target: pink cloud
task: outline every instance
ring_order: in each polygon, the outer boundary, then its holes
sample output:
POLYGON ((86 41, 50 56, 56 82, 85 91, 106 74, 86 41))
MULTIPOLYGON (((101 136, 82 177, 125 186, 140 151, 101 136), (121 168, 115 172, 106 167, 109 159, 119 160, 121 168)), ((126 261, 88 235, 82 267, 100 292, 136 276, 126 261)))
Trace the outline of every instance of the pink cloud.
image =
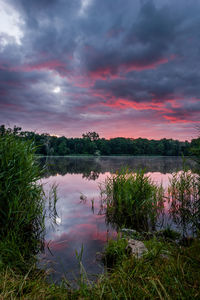
POLYGON ((95 70, 90 71, 89 73, 89 77, 96 80, 97 79, 105 80, 109 78, 116 79, 121 77, 122 75, 120 74, 125 74, 132 71, 141 71, 151 69, 156 69, 159 65, 168 63, 171 60, 175 59, 176 55, 170 55, 170 57, 168 58, 162 58, 152 63, 148 63, 144 61, 137 62, 133 61, 133 62, 122 63, 117 66, 109 66, 99 67, 95 70))
POLYGON ((123 69, 125 73, 132 71, 141 71, 151 69, 157 69, 155 68, 161 64, 165 64, 169 62, 169 59, 167 58, 163 58, 155 62, 150 64, 140 63, 130 63, 122 64, 121 68, 123 69))
POLYGON ((111 67, 107 66, 107 67, 98 68, 97 70, 91 71, 89 73, 89 77, 94 80, 100 79, 103 80, 107 80, 109 78, 116 79, 120 77, 117 74, 117 70, 113 71, 111 67))
POLYGON ((184 118, 174 117, 176 116, 170 116, 164 115, 163 117, 171 123, 200 123, 200 121, 187 120, 186 118, 182 119, 184 118))
POLYGON ((125 99, 120 98, 115 101, 108 102, 104 103, 102 103, 102 105, 112 107, 112 108, 123 109, 132 108, 136 110, 153 110, 165 112, 171 113, 173 112, 172 110, 165 107, 165 103, 161 102, 145 102, 139 103, 134 101, 130 101, 125 99))

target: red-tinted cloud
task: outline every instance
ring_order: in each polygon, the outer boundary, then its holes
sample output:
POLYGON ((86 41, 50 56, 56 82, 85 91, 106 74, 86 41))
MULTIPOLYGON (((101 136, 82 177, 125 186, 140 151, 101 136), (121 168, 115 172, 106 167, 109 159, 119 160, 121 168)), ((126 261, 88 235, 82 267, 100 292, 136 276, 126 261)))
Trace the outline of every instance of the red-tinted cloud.
POLYGON ((119 109, 125 109, 132 108, 136 110, 152 110, 166 112, 172 112, 172 110, 165 107, 165 103, 161 102, 160 103, 158 102, 154 103, 154 102, 146 102, 139 103, 134 101, 130 101, 125 99, 116 99, 118 100, 104 103, 101 104, 103 105, 114 108, 119 109))
POLYGON ((187 120, 188 116, 185 116, 185 118, 181 117, 180 119, 180 117, 172 116, 164 115, 164 118, 172 123, 192 123, 197 124, 195 123, 200 123, 200 121, 196 120, 195 121, 188 119, 187 120))
POLYGON ((112 79, 116 79, 120 78, 123 73, 123 77, 126 73, 133 71, 137 71, 139 72, 145 70, 151 70, 156 69, 159 65, 168 63, 170 59, 166 58, 162 58, 152 63, 144 62, 141 61, 137 63, 138 62, 131 62, 123 63, 123 62, 119 65, 115 67, 116 66, 109 66, 109 64, 106 66, 102 67, 100 66, 96 68, 96 69, 89 72, 89 77, 94 80, 100 79, 103 80, 112 79))
POLYGON ((125 73, 132 71, 141 71, 145 70, 154 69, 161 64, 165 64, 168 63, 169 59, 167 58, 163 58, 161 59, 160 59, 152 63, 148 64, 148 63, 146 64, 141 62, 137 64, 138 63, 130 63, 132 62, 125 64, 123 64, 121 68, 122 68, 125 73))

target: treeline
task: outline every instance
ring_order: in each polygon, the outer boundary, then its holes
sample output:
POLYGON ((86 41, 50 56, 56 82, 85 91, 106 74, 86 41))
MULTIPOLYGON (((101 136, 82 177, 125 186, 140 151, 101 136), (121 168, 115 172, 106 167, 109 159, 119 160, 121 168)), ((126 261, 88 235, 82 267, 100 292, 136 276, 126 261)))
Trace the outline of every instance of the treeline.
POLYGON ((57 155, 61 156, 68 155, 135 155, 156 155, 171 156, 190 155, 190 149, 199 146, 200 142, 200 138, 194 139, 190 142, 187 141, 183 142, 171 139, 151 140, 140 138, 135 139, 119 137, 110 139, 100 138, 97 132, 89 132, 82 135, 82 138, 71 138, 51 136, 47 133, 39 134, 27 131, 22 131, 20 127, 14 127, 14 129, 8 128, 1 124, 0 129, 0 135, 3 135, 7 131, 11 132, 15 135, 26 140, 33 140, 37 147, 36 154, 41 155, 55 156, 57 155))

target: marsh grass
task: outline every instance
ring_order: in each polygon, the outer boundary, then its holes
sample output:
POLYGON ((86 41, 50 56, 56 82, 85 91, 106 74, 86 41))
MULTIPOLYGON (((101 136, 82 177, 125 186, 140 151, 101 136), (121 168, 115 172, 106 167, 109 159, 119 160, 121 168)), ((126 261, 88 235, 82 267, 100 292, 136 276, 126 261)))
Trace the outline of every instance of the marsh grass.
POLYGON ((2 265, 12 266, 16 268, 29 268, 31 260, 40 249, 42 245, 44 229, 44 195, 43 188, 40 182, 41 172, 39 167, 35 160, 34 154, 36 150, 33 143, 29 141, 24 142, 22 139, 16 136, 11 132, 6 132, 0 136, 0 200, 0 233, 1 237, 0 244, 0 261, 2 265))
POLYGON ((105 254, 103 256, 103 260, 105 264, 108 268, 111 268, 120 263, 124 260, 123 259, 127 257, 126 254, 126 250, 125 250, 128 243, 126 238, 121 238, 119 235, 117 239, 118 240, 109 240, 106 246, 105 254))
POLYGON ((168 189, 169 199, 171 206, 169 212, 174 222, 181 228, 183 237, 192 233, 195 234, 199 231, 200 227, 200 179, 199 175, 195 174, 185 168, 183 171, 174 173, 170 181, 168 189))
MULTIPOLYGON (((169 243, 165 241, 160 241, 155 238, 145 243, 149 251, 140 259, 123 255, 123 260, 119 251, 118 252, 119 256, 115 255, 116 265, 108 276, 101 279, 97 285, 96 294, 96 298, 101 299, 199 299, 200 295, 200 274, 199 270, 200 258, 200 253, 199 251, 200 243, 197 239, 190 247, 180 247, 173 243, 169 243)), ((121 248, 116 240, 115 245, 111 245, 116 255, 116 248, 121 248)), ((109 248, 109 256, 110 254, 111 248, 109 248)))
POLYGON ((112 251, 115 253, 115 262, 113 267, 106 273, 99 276, 98 281, 91 285, 86 282, 81 284, 77 290, 72 290, 70 287, 66 288, 65 282, 58 285, 48 283, 44 280, 45 276, 43 273, 29 271, 24 275, 17 274, 8 268, 0 273, 0 299, 81 299, 175 299, 200 299, 200 274, 199 270, 200 260, 200 241, 196 240, 190 247, 181 247, 173 243, 158 240, 155 238, 144 243, 149 251, 140 260, 129 256, 123 252, 124 245, 118 245, 118 241, 112 242, 109 247, 110 255, 112 251))
POLYGON ((23 299, 30 300, 39 299, 37 300, 56 299, 71 299, 70 293, 66 288, 65 284, 59 286, 52 284, 50 285, 45 279, 45 274, 42 272, 34 272, 34 270, 30 269, 24 275, 17 273, 9 268, 4 269, 6 270, 1 271, 0 276, 0 299, 7 300, 23 299))
POLYGON ((130 172, 128 169, 123 169, 122 171, 107 178, 104 185, 101 188, 101 194, 104 198, 104 202, 106 203, 106 213, 107 221, 115 224, 120 227, 124 227, 131 228, 141 231, 147 231, 154 228, 157 216, 161 211, 163 207, 163 190, 162 186, 159 187, 155 185, 149 176, 145 175, 144 171, 138 171, 135 173, 130 172))

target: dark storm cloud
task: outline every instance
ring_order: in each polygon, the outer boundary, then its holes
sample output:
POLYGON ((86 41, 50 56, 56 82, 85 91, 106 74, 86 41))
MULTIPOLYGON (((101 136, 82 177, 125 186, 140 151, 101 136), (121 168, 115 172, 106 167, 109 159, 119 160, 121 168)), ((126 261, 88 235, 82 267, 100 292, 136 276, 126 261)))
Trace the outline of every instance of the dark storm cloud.
MULTIPOLYGON (((86 58, 89 71, 94 72, 100 72, 106 70, 112 74, 117 73, 121 67, 139 70, 150 68, 154 65, 167 62, 170 58, 170 54, 173 54, 171 47, 171 45, 176 36, 176 29, 179 22, 175 16, 171 16, 171 10, 167 7, 157 9, 152 1, 149 1, 142 6, 136 19, 129 19, 131 26, 121 28, 121 35, 111 35, 108 41, 100 44, 95 48, 93 50, 93 56, 87 53, 86 58)), ((129 9, 134 10, 133 3, 129 8, 127 5, 127 10, 129 9)))
POLYGON ((166 0, 160 1, 104 0, 22 0, 16 1, 7 1, 20 16, 22 22, 18 25, 22 31, 21 44, 16 43, 11 34, 0 33, 0 98, 1 122, 15 122, 23 120, 24 127, 27 124, 41 123, 46 130, 55 128, 64 134, 66 129, 72 133, 78 135, 78 127, 88 129, 92 126, 96 130, 103 128, 106 123, 109 127, 117 121, 129 120, 131 126, 131 118, 143 121, 148 118, 149 123, 157 120, 158 124, 169 122, 197 122, 200 111, 199 103, 200 93, 200 70, 199 66, 200 50, 200 37, 199 33, 200 23, 200 3, 193 0, 189 1, 183 0, 174 2, 166 0))

